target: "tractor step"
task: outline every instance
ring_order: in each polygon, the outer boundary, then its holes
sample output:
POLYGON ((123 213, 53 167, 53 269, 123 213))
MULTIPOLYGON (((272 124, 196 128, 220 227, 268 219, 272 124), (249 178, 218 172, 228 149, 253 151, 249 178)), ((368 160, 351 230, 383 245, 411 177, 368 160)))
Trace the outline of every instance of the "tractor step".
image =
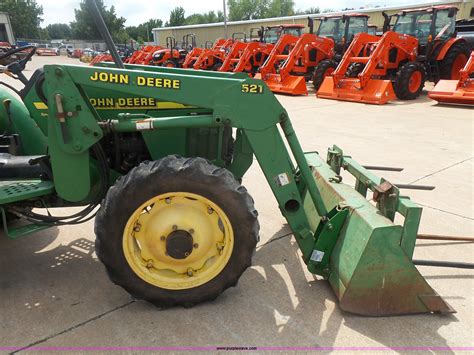
POLYGON ((24 180, 20 181, 4 181, 0 182, 0 205, 4 205, 9 204, 16 202, 38 197, 43 196, 50 194, 54 192, 54 184, 52 181, 30 180, 24 180))

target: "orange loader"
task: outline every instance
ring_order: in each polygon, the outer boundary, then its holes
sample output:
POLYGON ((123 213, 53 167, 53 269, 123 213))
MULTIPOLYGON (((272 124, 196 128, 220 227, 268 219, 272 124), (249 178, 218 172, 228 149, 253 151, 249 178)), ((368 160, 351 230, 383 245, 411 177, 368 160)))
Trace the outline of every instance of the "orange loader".
POLYGON ((257 73, 259 69, 265 62, 275 45, 282 36, 289 35, 301 36, 304 26, 296 24, 279 24, 281 25, 270 26, 265 28, 263 27, 257 30, 258 36, 256 40, 252 40, 254 38, 253 34, 256 29, 251 29, 250 37, 251 41, 247 45, 242 51, 237 52, 234 56, 230 55, 225 58, 223 65, 219 70, 220 71, 246 72, 253 76, 257 73))
POLYGON ((392 17, 396 19, 392 29, 387 31, 380 37, 362 33, 358 34, 352 42, 332 76, 326 77, 317 94, 321 98, 351 101, 373 104, 384 104, 396 98, 407 100, 415 99, 420 95, 426 80, 436 82, 441 79, 460 80, 460 70, 465 66, 468 59, 469 53, 465 39, 456 37, 455 22, 457 7, 444 5, 404 11, 390 17, 386 16, 384 28, 389 29, 392 17))
POLYGON ((200 47, 195 47, 190 51, 187 54, 185 59, 183 63, 183 68, 193 68, 193 66, 198 59, 205 50, 215 48, 222 46, 225 42, 226 40, 222 38, 218 38, 214 43, 214 44, 211 43, 208 48, 208 42, 206 42, 206 46, 204 48, 200 47))
POLYGON ((472 51, 469 59, 464 68, 460 72, 460 76, 459 80, 440 80, 433 89, 429 92, 428 96, 432 99, 441 103, 467 105, 474 105, 474 51, 472 51))
POLYGON ((166 44, 167 48, 158 50, 153 54, 149 65, 169 67, 174 68, 178 68, 182 67, 184 62, 187 55, 192 49, 196 47, 196 38, 194 34, 186 34, 184 37, 180 48, 177 45, 175 37, 166 37, 166 44))
POLYGON ((330 73, 329 69, 337 67, 336 61, 341 55, 356 32, 367 32, 368 24, 368 16, 363 14, 350 14, 319 18, 320 24, 317 33, 313 32, 313 19, 309 18, 310 33, 303 34, 299 37, 291 36, 283 36, 274 48, 270 56, 260 70, 261 77, 273 92, 294 95, 308 95, 306 82, 313 78, 313 83, 321 82, 324 76, 330 73))

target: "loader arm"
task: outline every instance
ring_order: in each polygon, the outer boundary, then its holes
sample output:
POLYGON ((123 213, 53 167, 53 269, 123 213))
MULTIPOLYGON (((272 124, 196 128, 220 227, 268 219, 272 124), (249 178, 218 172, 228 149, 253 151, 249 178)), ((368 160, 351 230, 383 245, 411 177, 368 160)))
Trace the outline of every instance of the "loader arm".
POLYGON ((224 72, 233 71, 234 67, 235 67, 236 63, 238 63, 240 58, 242 54, 245 50, 248 45, 248 43, 237 41, 232 46, 229 52, 225 57, 221 67, 218 71, 224 72))
POLYGON ((449 307, 426 282, 411 262, 412 253, 422 209, 399 195, 399 190, 393 185, 375 176, 334 146, 329 152, 327 162, 316 153, 304 154, 286 111, 262 81, 250 79, 243 74, 234 74, 180 70, 155 67, 128 66, 124 69, 108 68, 105 64, 101 67, 46 65, 44 89, 48 100, 48 128, 49 148, 55 188, 60 197, 69 201, 79 201, 88 195, 94 182, 90 167, 90 149, 106 135, 115 132, 137 132, 142 134, 177 127, 232 127, 244 138, 260 166, 284 216, 292 230, 305 262, 311 272, 327 277, 340 301, 341 308, 356 313, 375 316, 411 313, 451 311, 449 307), (88 91, 102 90, 114 95, 137 95, 208 109, 208 113, 179 116, 156 117, 145 115, 122 114, 102 120, 89 100, 88 91), (344 168, 357 179, 357 189, 343 183, 339 173, 344 168), (364 198, 368 190, 373 190, 376 207, 364 198), (393 224, 397 211, 405 217, 403 225, 393 224))
MULTIPOLYGON (((314 66, 323 59, 332 58, 334 54, 334 43, 333 39, 320 37, 307 33, 309 34, 303 34, 298 40, 290 52, 287 59, 280 68, 281 81, 283 81, 296 70, 299 58, 303 62, 314 66), (316 55, 314 60, 310 60, 309 50, 316 50, 316 55)), ((305 75, 305 72, 300 73, 305 75)))
POLYGON ((286 34, 281 37, 273 48, 264 64, 260 69, 261 77, 265 78, 266 75, 276 73, 276 66, 282 61, 286 60, 289 54, 283 54, 285 50, 288 46, 292 46, 298 41, 298 37, 290 34, 286 34))
POLYGON ((273 44, 268 44, 256 42, 251 42, 245 49, 241 56, 239 61, 235 67, 234 72, 242 72, 251 71, 252 69, 251 58, 256 58, 259 53, 261 56, 261 63, 254 63, 256 66, 261 64, 270 53, 273 47, 273 44))

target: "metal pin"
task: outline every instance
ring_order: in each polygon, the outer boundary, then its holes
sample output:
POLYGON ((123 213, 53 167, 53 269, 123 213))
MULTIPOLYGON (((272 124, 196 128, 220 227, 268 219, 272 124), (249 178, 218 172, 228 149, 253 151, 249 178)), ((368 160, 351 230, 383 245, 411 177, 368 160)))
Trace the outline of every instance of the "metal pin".
POLYGON ((394 184, 397 188, 402 189, 421 190, 431 191, 435 189, 436 188, 435 186, 423 185, 402 184, 394 184))
POLYGON ((376 166, 364 165, 363 167, 368 170, 388 171, 399 172, 403 171, 405 169, 403 168, 394 167, 376 166))

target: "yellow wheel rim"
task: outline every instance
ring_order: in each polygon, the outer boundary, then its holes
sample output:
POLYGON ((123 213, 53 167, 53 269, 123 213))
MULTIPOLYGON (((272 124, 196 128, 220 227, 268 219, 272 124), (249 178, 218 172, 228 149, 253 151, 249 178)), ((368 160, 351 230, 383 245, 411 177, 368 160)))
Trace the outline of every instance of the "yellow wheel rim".
POLYGON ((184 192, 173 192, 156 196, 146 202, 136 209, 127 222, 123 236, 123 248, 125 257, 129 265, 136 275, 148 283, 161 288, 175 290, 183 290, 193 288, 205 284, 219 275, 228 263, 232 254, 234 243, 233 229, 227 216, 220 207, 208 199, 200 195, 184 192))

